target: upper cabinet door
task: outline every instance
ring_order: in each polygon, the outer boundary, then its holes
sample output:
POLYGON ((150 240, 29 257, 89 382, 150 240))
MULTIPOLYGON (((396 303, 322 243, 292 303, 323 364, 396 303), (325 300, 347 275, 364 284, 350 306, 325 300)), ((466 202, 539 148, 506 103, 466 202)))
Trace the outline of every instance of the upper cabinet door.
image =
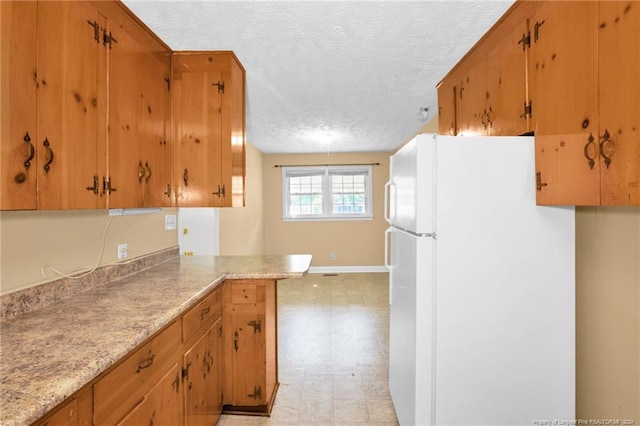
POLYGON ((458 71, 459 78, 457 95, 458 109, 459 114, 457 119, 458 127, 458 134, 462 136, 489 135, 491 130, 485 118, 488 108, 487 76, 488 64, 486 56, 482 55, 478 55, 470 58, 462 65, 458 71))
POLYGON ((545 204, 600 205, 600 174, 598 157, 597 38, 597 2, 554 1, 540 3, 530 23, 531 37, 531 48, 529 64, 529 78, 534 89, 531 96, 536 141, 537 203, 545 204))
POLYGON ((35 154, 37 137, 36 126, 37 32, 36 28, 37 16, 37 2, 20 2, 0 1, 1 28, 0 51, 1 68, 0 97, 2 113, 1 117, 0 166, 0 210, 24 210, 37 208, 36 193, 37 159, 35 154))
POLYGON ((171 56, 166 52, 156 52, 158 53, 145 55, 144 68, 146 77, 143 83, 142 160, 145 171, 143 183, 143 203, 145 207, 166 207, 172 205, 171 174, 171 144, 169 140, 170 128, 170 94, 171 56))
POLYGON ((174 167, 177 183, 176 205, 184 207, 232 207, 244 205, 245 183, 245 83, 244 70, 232 52, 177 52, 173 58, 173 110, 175 126, 175 157, 174 167))
POLYGON ((143 98, 143 80, 148 77, 139 71, 144 70, 144 52, 135 39, 118 22, 110 22, 108 31, 112 38, 111 47, 109 51, 109 68, 108 155, 108 172, 107 181, 111 188, 109 192, 109 208, 143 207, 142 186, 146 173, 142 159, 142 127, 144 103, 143 98))
POLYGON ((215 85, 222 80, 221 71, 196 71, 180 73, 174 76, 174 90, 176 110, 176 145, 175 168, 178 175, 177 206, 202 207, 219 207, 219 197, 213 194, 221 183, 221 144, 220 144, 222 121, 221 107, 222 97, 215 85))
POLYGON ((486 105, 481 114, 481 121, 487 130, 484 134, 495 135, 520 135, 531 131, 530 116, 525 110, 528 99, 527 95, 526 64, 528 50, 522 41, 528 31, 527 21, 525 14, 531 6, 524 4, 510 19, 503 21, 502 27, 496 28, 492 36, 490 46, 487 50, 487 82, 486 105))
POLYGON ((167 136, 170 120, 169 80, 171 63, 169 51, 145 32, 131 16, 112 12, 106 36, 110 39, 108 51, 109 59, 108 166, 109 208, 152 207, 172 206, 170 185, 171 167, 170 156, 172 148, 167 136))
POLYGON ((457 135, 457 95, 457 78, 454 76, 449 76, 437 86, 438 98, 438 124, 439 134, 453 136, 457 135))
POLYGON ((599 166, 601 171, 602 195, 602 204, 619 205, 640 205, 640 1, 602 1, 597 3, 599 8, 598 27, 598 91, 600 120, 598 137, 599 149, 599 166))
POLYGON ((97 36, 96 26, 104 25, 95 9, 89 2, 53 2, 43 1, 38 3, 37 136, 33 142, 37 145, 38 161, 38 209, 69 209, 98 208, 102 204, 94 186, 98 171, 98 119, 99 103, 104 101, 104 91, 100 92, 102 86, 98 84, 101 55, 104 51, 97 36))

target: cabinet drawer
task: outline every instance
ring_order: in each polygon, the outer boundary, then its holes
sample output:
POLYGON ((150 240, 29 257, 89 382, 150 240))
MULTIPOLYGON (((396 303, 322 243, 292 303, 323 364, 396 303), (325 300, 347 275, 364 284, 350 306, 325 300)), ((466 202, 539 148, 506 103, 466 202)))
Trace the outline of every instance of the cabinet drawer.
POLYGON ((35 423, 34 426, 61 426, 78 425, 78 399, 73 398, 57 410, 49 417, 44 420, 41 420, 35 423))
POLYGON ((167 366, 174 362, 180 343, 180 328, 178 322, 174 322, 169 327, 140 347, 127 357, 112 370, 94 384, 94 424, 113 424, 123 418, 143 397, 158 380, 158 375, 167 372, 167 366))
POLYGON ((264 285, 265 281, 261 280, 225 280, 225 286, 227 294, 225 303, 238 304, 240 305, 245 304, 251 304, 264 303, 265 299, 265 294, 264 285))
POLYGON ((196 332, 200 330, 203 332, 222 315, 222 300, 220 288, 217 288, 200 302, 186 313, 183 315, 183 341, 186 341, 193 336, 196 332))

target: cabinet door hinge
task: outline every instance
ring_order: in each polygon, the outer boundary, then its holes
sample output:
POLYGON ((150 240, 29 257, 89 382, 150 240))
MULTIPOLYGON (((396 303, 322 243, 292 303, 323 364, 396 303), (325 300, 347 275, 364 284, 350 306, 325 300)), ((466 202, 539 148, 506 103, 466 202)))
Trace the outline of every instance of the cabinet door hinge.
POLYGON ((91 191, 96 195, 100 194, 99 193, 99 179, 97 175, 94 175, 93 178, 93 186, 89 187, 86 187, 86 190, 91 191))
POLYGON ((261 386, 255 386, 254 389, 254 393, 252 394, 248 394, 247 397, 258 399, 262 398, 261 391, 261 386))
POLYGON ((117 43, 117 41, 113 36, 111 32, 107 33, 106 29, 103 29, 103 45, 108 45, 110 50, 112 47, 112 43, 117 43))
POLYGON ((185 367, 182 367, 181 372, 181 376, 183 380, 188 377, 189 367, 190 369, 191 363, 190 361, 185 367))
POLYGON ((254 334, 258 332, 261 332, 261 328, 262 324, 261 325, 261 320, 254 320, 247 322, 247 325, 252 326, 254 330, 254 334))
POLYGON ((115 192, 118 190, 117 189, 112 187, 110 176, 107 180, 103 175, 103 194, 110 194, 111 192, 115 192))
POLYGON ((100 41, 100 28, 98 23, 97 22, 97 21, 92 22, 88 20, 87 19, 87 23, 94 28, 94 39, 98 44, 100 41))
POLYGON ((531 117, 532 115, 532 103, 531 101, 527 102, 529 103, 525 102, 524 103, 523 113, 520 116, 520 118, 524 118, 531 117))
POLYGON ((522 44, 523 50, 527 49, 526 48, 531 46, 531 35, 529 30, 525 35, 524 33, 522 37, 518 42, 518 44, 522 44))
POLYGON ((225 197, 225 185, 218 185, 217 188, 217 192, 212 192, 212 195, 215 195, 219 197, 225 197))
POLYGON ((536 172, 536 187, 537 191, 541 191, 543 187, 547 186, 548 185, 546 182, 542 182, 541 172, 536 172))
POLYGON ((214 86, 217 86, 218 90, 218 93, 224 93, 225 91, 225 85, 224 81, 219 81, 216 83, 211 84, 214 86))
POLYGON ((545 22, 545 20, 540 21, 542 22, 535 21, 537 22, 534 25, 534 43, 536 43, 538 41, 539 37, 539 32, 540 28, 545 22))

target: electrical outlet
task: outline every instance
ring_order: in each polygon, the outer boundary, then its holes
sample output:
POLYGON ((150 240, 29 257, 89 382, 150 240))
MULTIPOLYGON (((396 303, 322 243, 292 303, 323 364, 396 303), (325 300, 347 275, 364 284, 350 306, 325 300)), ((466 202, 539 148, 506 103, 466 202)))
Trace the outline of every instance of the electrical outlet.
POLYGON ((117 253, 118 260, 122 260, 127 258, 127 243, 121 243, 123 244, 118 244, 117 249, 118 250, 117 253))
POLYGON ((165 215, 165 231, 170 230, 175 230, 176 228, 176 215, 165 215))
POLYGON ((330 259, 331 261, 335 261, 336 259, 336 253, 330 253, 330 259))

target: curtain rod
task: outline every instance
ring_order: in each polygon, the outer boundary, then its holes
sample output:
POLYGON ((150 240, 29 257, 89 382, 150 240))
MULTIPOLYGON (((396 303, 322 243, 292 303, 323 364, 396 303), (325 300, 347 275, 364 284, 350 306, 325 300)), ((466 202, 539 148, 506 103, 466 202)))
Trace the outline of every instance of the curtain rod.
POLYGON ((366 165, 374 166, 378 166, 381 164, 378 162, 374 163, 344 163, 340 164, 336 163, 332 164, 298 164, 278 165, 274 165, 275 168, 290 167, 316 167, 339 166, 368 166, 366 165))

